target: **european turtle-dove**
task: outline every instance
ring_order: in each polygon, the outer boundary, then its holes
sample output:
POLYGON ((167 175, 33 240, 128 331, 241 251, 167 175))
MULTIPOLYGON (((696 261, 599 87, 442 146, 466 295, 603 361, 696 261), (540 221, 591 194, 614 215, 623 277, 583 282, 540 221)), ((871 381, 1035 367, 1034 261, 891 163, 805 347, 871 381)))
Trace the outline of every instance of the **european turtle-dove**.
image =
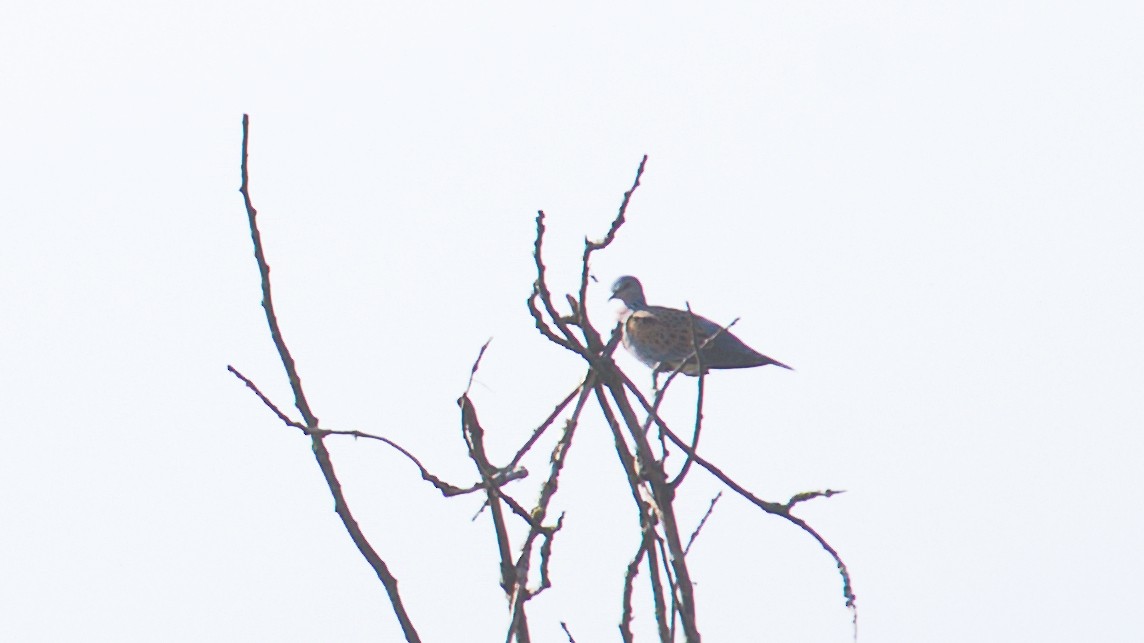
MULTIPOLYGON (((650 306, 646 302, 641 283, 634 276, 622 276, 613 283, 611 299, 620 299, 628 309, 623 316, 623 344, 635 357, 658 373, 674 371, 685 359, 695 354, 695 344, 701 346, 702 363, 704 370, 746 368, 771 364, 792 370, 789 366, 753 350, 732 334, 710 320, 686 311, 659 306, 650 306), (691 332, 694 323, 694 340, 691 332)), ((680 371, 693 377, 699 374, 697 361, 692 357, 680 371)))

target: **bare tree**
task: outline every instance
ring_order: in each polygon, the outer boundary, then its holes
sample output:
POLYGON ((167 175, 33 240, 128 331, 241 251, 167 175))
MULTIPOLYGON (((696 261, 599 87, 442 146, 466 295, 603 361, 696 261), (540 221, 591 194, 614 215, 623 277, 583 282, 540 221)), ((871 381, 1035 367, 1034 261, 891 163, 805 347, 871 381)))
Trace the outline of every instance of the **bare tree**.
MULTIPOLYGON (((698 390, 694 423, 686 439, 666 424, 657 410, 684 363, 670 373, 649 401, 611 359, 621 339, 620 326, 611 329, 607 342, 589 320, 586 301, 592 253, 606 250, 624 224, 628 206, 646 168, 647 156, 641 160, 632 187, 624 194, 619 210, 601 241, 585 240, 578 293, 565 295, 562 311, 549 288, 542 252, 545 240, 545 213, 537 212, 534 249, 535 281, 526 305, 538 331, 550 342, 583 358, 585 371, 581 382, 558 402, 506 464, 493 464, 485 448, 485 432, 469 392, 488 343, 481 347, 470 373, 469 385, 459 399, 463 443, 476 469, 477 481, 464 487, 451 484, 430 473, 414 455, 390 439, 361 431, 323 429, 307 401, 298 370, 282 334, 273 306, 269 270, 249 189, 249 117, 243 116, 241 185, 263 291, 262 303, 271 334, 292 389, 300 421, 292 418, 261 392, 257 385, 232 366, 228 367, 282 422, 310 437, 316 460, 333 497, 336 511, 351 539, 381 581, 407 641, 421 641, 403 602, 396 579, 356 522, 346 502, 324 440, 333 435, 379 440, 400 452, 417 466, 423 479, 434 485, 445 498, 472 493, 483 493, 496 539, 501 585, 510 609, 505 642, 529 643, 531 636, 527 614, 528 603, 552 586, 549 569, 554 539, 563 526, 564 514, 552 517, 550 509, 578 425, 587 407, 599 408, 609 427, 640 525, 636 549, 623 574, 618 623, 621 640, 634 641, 631 625, 638 608, 633 602, 635 580, 642 571, 648 579, 652 599, 651 610, 661 643, 680 640, 697 643, 701 638, 687 554, 722 493, 712 499, 706 515, 688 537, 682 530, 675 509, 675 498, 696 465, 763 511, 794 524, 819 543, 836 564, 842 581, 842 594, 857 633, 856 601, 849 573, 840 556, 817 531, 792 513, 798 503, 842 492, 830 489, 796 494, 783 503, 760 499, 699 453, 704 394, 703 347, 715 337, 700 340, 692 326, 693 359, 698 367, 698 390), (548 470, 533 503, 526 503, 507 491, 506 484, 529 475, 520 462, 547 432, 558 434, 548 470), (670 471, 666 461, 673 448, 685 454, 679 470, 670 471), (524 526, 524 537, 514 541, 509 532, 513 520, 524 526)), ((568 624, 560 623, 569 642, 575 640, 568 624)))

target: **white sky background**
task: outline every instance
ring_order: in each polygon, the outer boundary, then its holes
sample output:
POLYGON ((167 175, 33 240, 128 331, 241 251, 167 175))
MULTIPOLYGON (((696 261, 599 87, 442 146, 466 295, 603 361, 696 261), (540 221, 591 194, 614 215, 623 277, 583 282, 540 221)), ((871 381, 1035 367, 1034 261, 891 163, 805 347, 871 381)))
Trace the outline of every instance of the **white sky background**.
MULTIPOLYGON (((827 486, 849 492, 799 509, 844 556, 854 577, 862 641, 1138 641, 1144 576, 1141 452, 1144 447, 1144 218, 1144 6, 1137 3, 748 3, 720 8, 604 5, 563 10, 504 3, 410 8, 266 3, 118 4, 8 2, 0 18, 0 387, 8 427, 0 476, 0 640, 389 641, 400 635, 381 587, 344 532, 305 438, 283 426, 224 369, 231 362, 286 408, 292 401, 263 320, 238 178, 241 113, 252 114, 252 187, 274 276, 279 314, 316 412, 328 428, 357 428, 393 437, 458 485, 472 482, 455 404, 481 342, 494 337, 473 393, 496 455, 508 453, 579 379, 581 366, 537 334, 526 311, 535 210, 549 213, 548 253, 554 287, 572 290, 583 237, 602 235, 645 152, 651 161, 617 242, 594 262, 590 305, 601 328, 612 322, 606 287, 620 273, 640 276, 652 303, 693 306, 760 350, 797 368, 722 372, 710 377, 702 451, 747 487, 772 500, 827 486)), ((470 523, 478 498, 444 500, 390 449, 330 438, 336 466, 364 528, 394 572, 425 641, 502 641, 506 617, 487 514, 470 523)), ((849 619, 832 562, 805 534, 726 493, 690 557, 707 641, 849 641, 849 619)), ((555 507, 569 512, 553 558, 554 589, 529 604, 535 641, 559 641, 562 619, 581 642, 615 640, 622 572, 637 543, 632 504, 599 414, 585 415, 555 507)), ((686 525, 698 520, 718 485, 696 470, 678 503, 686 525)), ((691 422, 692 381, 665 411, 681 428, 691 422)), ((531 503, 551 442, 530 463, 534 478, 515 487, 531 503)), ((641 383, 647 371, 625 355, 620 364, 641 383)))

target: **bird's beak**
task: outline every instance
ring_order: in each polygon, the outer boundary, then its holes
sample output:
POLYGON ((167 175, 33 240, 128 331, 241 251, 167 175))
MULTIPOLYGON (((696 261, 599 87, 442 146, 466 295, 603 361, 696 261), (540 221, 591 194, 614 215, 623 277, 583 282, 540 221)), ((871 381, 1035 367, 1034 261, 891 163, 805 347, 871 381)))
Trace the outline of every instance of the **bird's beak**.
POLYGON ((614 294, 608 298, 608 301, 614 300, 619 298, 618 294, 614 294))

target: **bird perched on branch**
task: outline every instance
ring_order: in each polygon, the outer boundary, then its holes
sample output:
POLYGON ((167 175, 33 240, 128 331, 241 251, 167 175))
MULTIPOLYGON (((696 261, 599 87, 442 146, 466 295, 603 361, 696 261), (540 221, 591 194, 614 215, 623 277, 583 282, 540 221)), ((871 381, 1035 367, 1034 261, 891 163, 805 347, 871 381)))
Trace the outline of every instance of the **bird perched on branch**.
POLYGON ((791 370, 789 366, 753 350, 732 334, 716 323, 688 311, 647 304, 641 283, 634 276, 622 276, 613 283, 611 299, 620 299, 627 308, 623 316, 623 344, 636 358, 653 369, 653 374, 673 371, 686 361, 680 372, 696 377, 699 373, 699 364, 695 357, 697 344, 699 346, 703 370, 747 368, 771 364, 791 370))

